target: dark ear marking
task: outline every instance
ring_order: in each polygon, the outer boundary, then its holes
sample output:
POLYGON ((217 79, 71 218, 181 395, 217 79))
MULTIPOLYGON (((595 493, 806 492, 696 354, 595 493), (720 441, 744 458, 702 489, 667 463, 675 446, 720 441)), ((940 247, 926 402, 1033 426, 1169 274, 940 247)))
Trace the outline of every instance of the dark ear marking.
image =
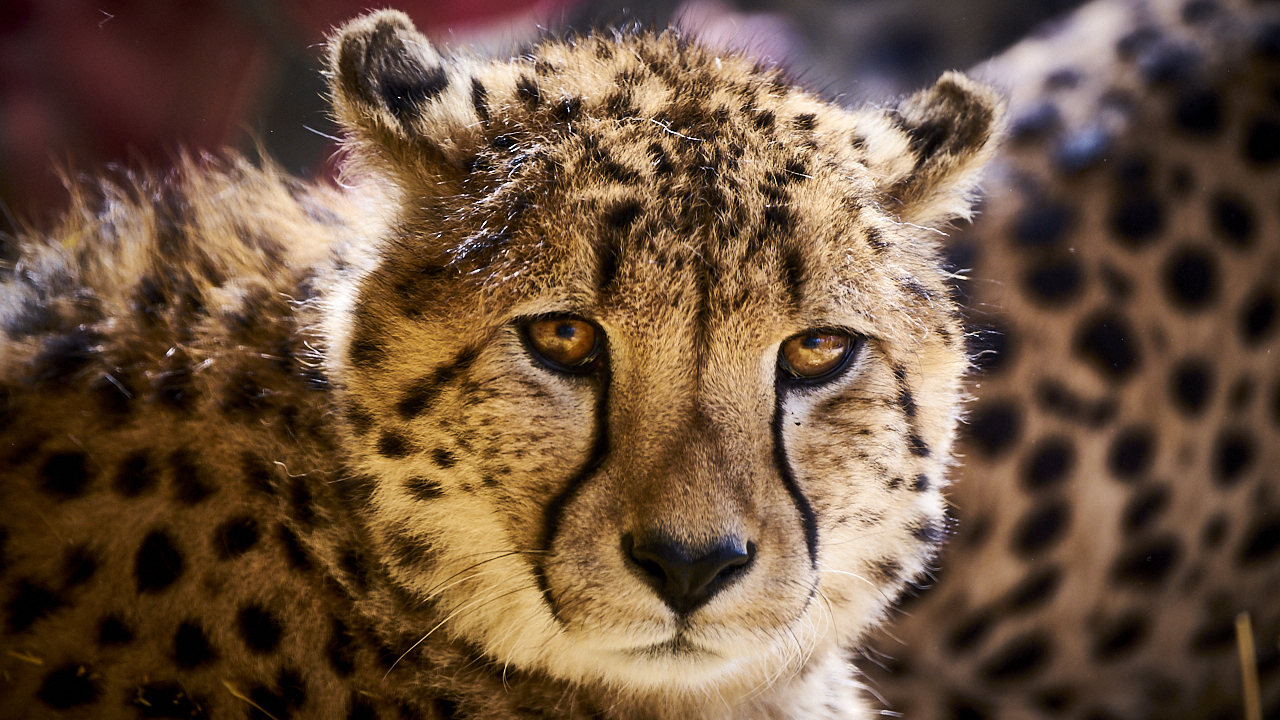
POLYGON ((385 108, 394 117, 402 122, 422 104, 438 97, 449 86, 449 76, 441 65, 427 63, 425 42, 415 42, 416 31, 404 16, 398 13, 384 12, 369 18, 373 27, 362 32, 358 22, 343 34, 337 51, 336 78, 344 94, 369 106, 385 108))

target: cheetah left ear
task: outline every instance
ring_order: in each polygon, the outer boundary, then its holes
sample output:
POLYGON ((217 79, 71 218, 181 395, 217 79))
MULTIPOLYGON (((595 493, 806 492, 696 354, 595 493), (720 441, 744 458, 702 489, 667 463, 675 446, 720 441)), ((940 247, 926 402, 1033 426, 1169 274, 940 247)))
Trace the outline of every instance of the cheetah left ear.
POLYGON ((478 143, 480 119, 471 97, 473 90, 465 63, 441 56, 403 13, 385 9, 354 20, 339 29, 329 42, 328 63, 329 86, 336 118, 345 131, 345 146, 356 163, 397 180, 403 185, 429 191, 447 177, 464 173, 468 150, 478 143))
POLYGON ((877 185, 885 201, 885 209, 896 214, 901 221, 928 227, 943 225, 957 218, 968 218, 982 169, 993 156, 1004 129, 1005 103, 995 91, 957 72, 947 72, 930 88, 911 95, 895 108, 875 110, 859 124, 859 132, 866 138, 867 166, 877 177, 877 185))

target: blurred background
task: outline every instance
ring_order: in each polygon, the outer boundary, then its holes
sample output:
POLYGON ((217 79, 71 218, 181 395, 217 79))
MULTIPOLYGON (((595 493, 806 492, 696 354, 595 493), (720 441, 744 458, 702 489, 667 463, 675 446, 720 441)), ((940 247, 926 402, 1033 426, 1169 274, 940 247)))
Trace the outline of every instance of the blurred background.
POLYGON ((183 149, 196 154, 229 147, 251 152, 257 141, 290 172, 312 178, 330 173, 336 131, 327 116, 320 62, 325 35, 334 25, 370 9, 393 4, 408 13, 423 32, 443 46, 470 46, 488 53, 505 53, 540 35, 636 23, 654 26, 679 25, 713 43, 738 47, 787 65, 802 83, 847 105, 883 100, 927 84, 944 69, 970 67, 1077 4, 1080 0, 656 0, 640 3, 621 0, 199 0, 0 0, 0 231, 11 232, 20 218, 43 226, 67 201, 62 176, 96 173, 113 166, 163 168, 183 149))

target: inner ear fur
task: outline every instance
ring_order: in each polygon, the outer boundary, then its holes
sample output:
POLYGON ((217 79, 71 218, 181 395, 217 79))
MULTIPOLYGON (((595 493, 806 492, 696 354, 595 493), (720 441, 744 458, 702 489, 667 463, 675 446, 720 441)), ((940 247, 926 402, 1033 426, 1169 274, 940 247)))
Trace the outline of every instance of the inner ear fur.
POLYGON ((411 183, 463 171, 467 148, 476 142, 478 117, 469 99, 470 83, 464 69, 439 53, 402 12, 385 9, 359 18, 341 27, 329 41, 328 76, 334 115, 345 133, 345 146, 355 163, 411 183))
POLYGON ((994 154, 1005 128, 1005 104, 1003 98, 992 89, 957 72, 947 72, 931 87, 909 96, 896 107, 874 111, 868 119, 868 166, 874 173, 887 210, 896 214, 901 221, 929 227, 944 225, 954 219, 969 217, 981 171, 994 154))

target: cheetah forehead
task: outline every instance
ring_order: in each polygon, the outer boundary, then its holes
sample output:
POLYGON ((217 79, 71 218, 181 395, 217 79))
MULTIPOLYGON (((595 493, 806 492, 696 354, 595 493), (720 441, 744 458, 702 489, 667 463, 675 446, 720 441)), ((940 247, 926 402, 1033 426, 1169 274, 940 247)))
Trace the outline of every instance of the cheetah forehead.
POLYGON ((464 55, 443 56, 398 12, 384 11, 356 20, 337 33, 330 45, 330 84, 335 113, 345 130, 351 175, 381 174, 402 190, 406 225, 419 231, 413 242, 451 256, 479 254, 480 265, 505 256, 526 209, 544 209, 547 196, 574 197, 597 205, 598 213, 584 216, 582 204, 563 204, 549 221, 557 228, 629 225, 643 209, 625 197, 650 196, 683 211, 662 219, 665 225, 726 240, 748 226, 777 234, 796 233, 783 188, 794 181, 819 177, 822 193, 809 192, 804 214, 847 226, 865 208, 874 208, 895 224, 885 232, 906 237, 918 234, 915 225, 936 226, 967 214, 978 172, 993 150, 1002 126, 1002 101, 988 89, 954 72, 897 106, 848 111, 792 85, 781 71, 733 53, 707 49, 673 31, 545 40, 512 60, 490 61, 464 55))

